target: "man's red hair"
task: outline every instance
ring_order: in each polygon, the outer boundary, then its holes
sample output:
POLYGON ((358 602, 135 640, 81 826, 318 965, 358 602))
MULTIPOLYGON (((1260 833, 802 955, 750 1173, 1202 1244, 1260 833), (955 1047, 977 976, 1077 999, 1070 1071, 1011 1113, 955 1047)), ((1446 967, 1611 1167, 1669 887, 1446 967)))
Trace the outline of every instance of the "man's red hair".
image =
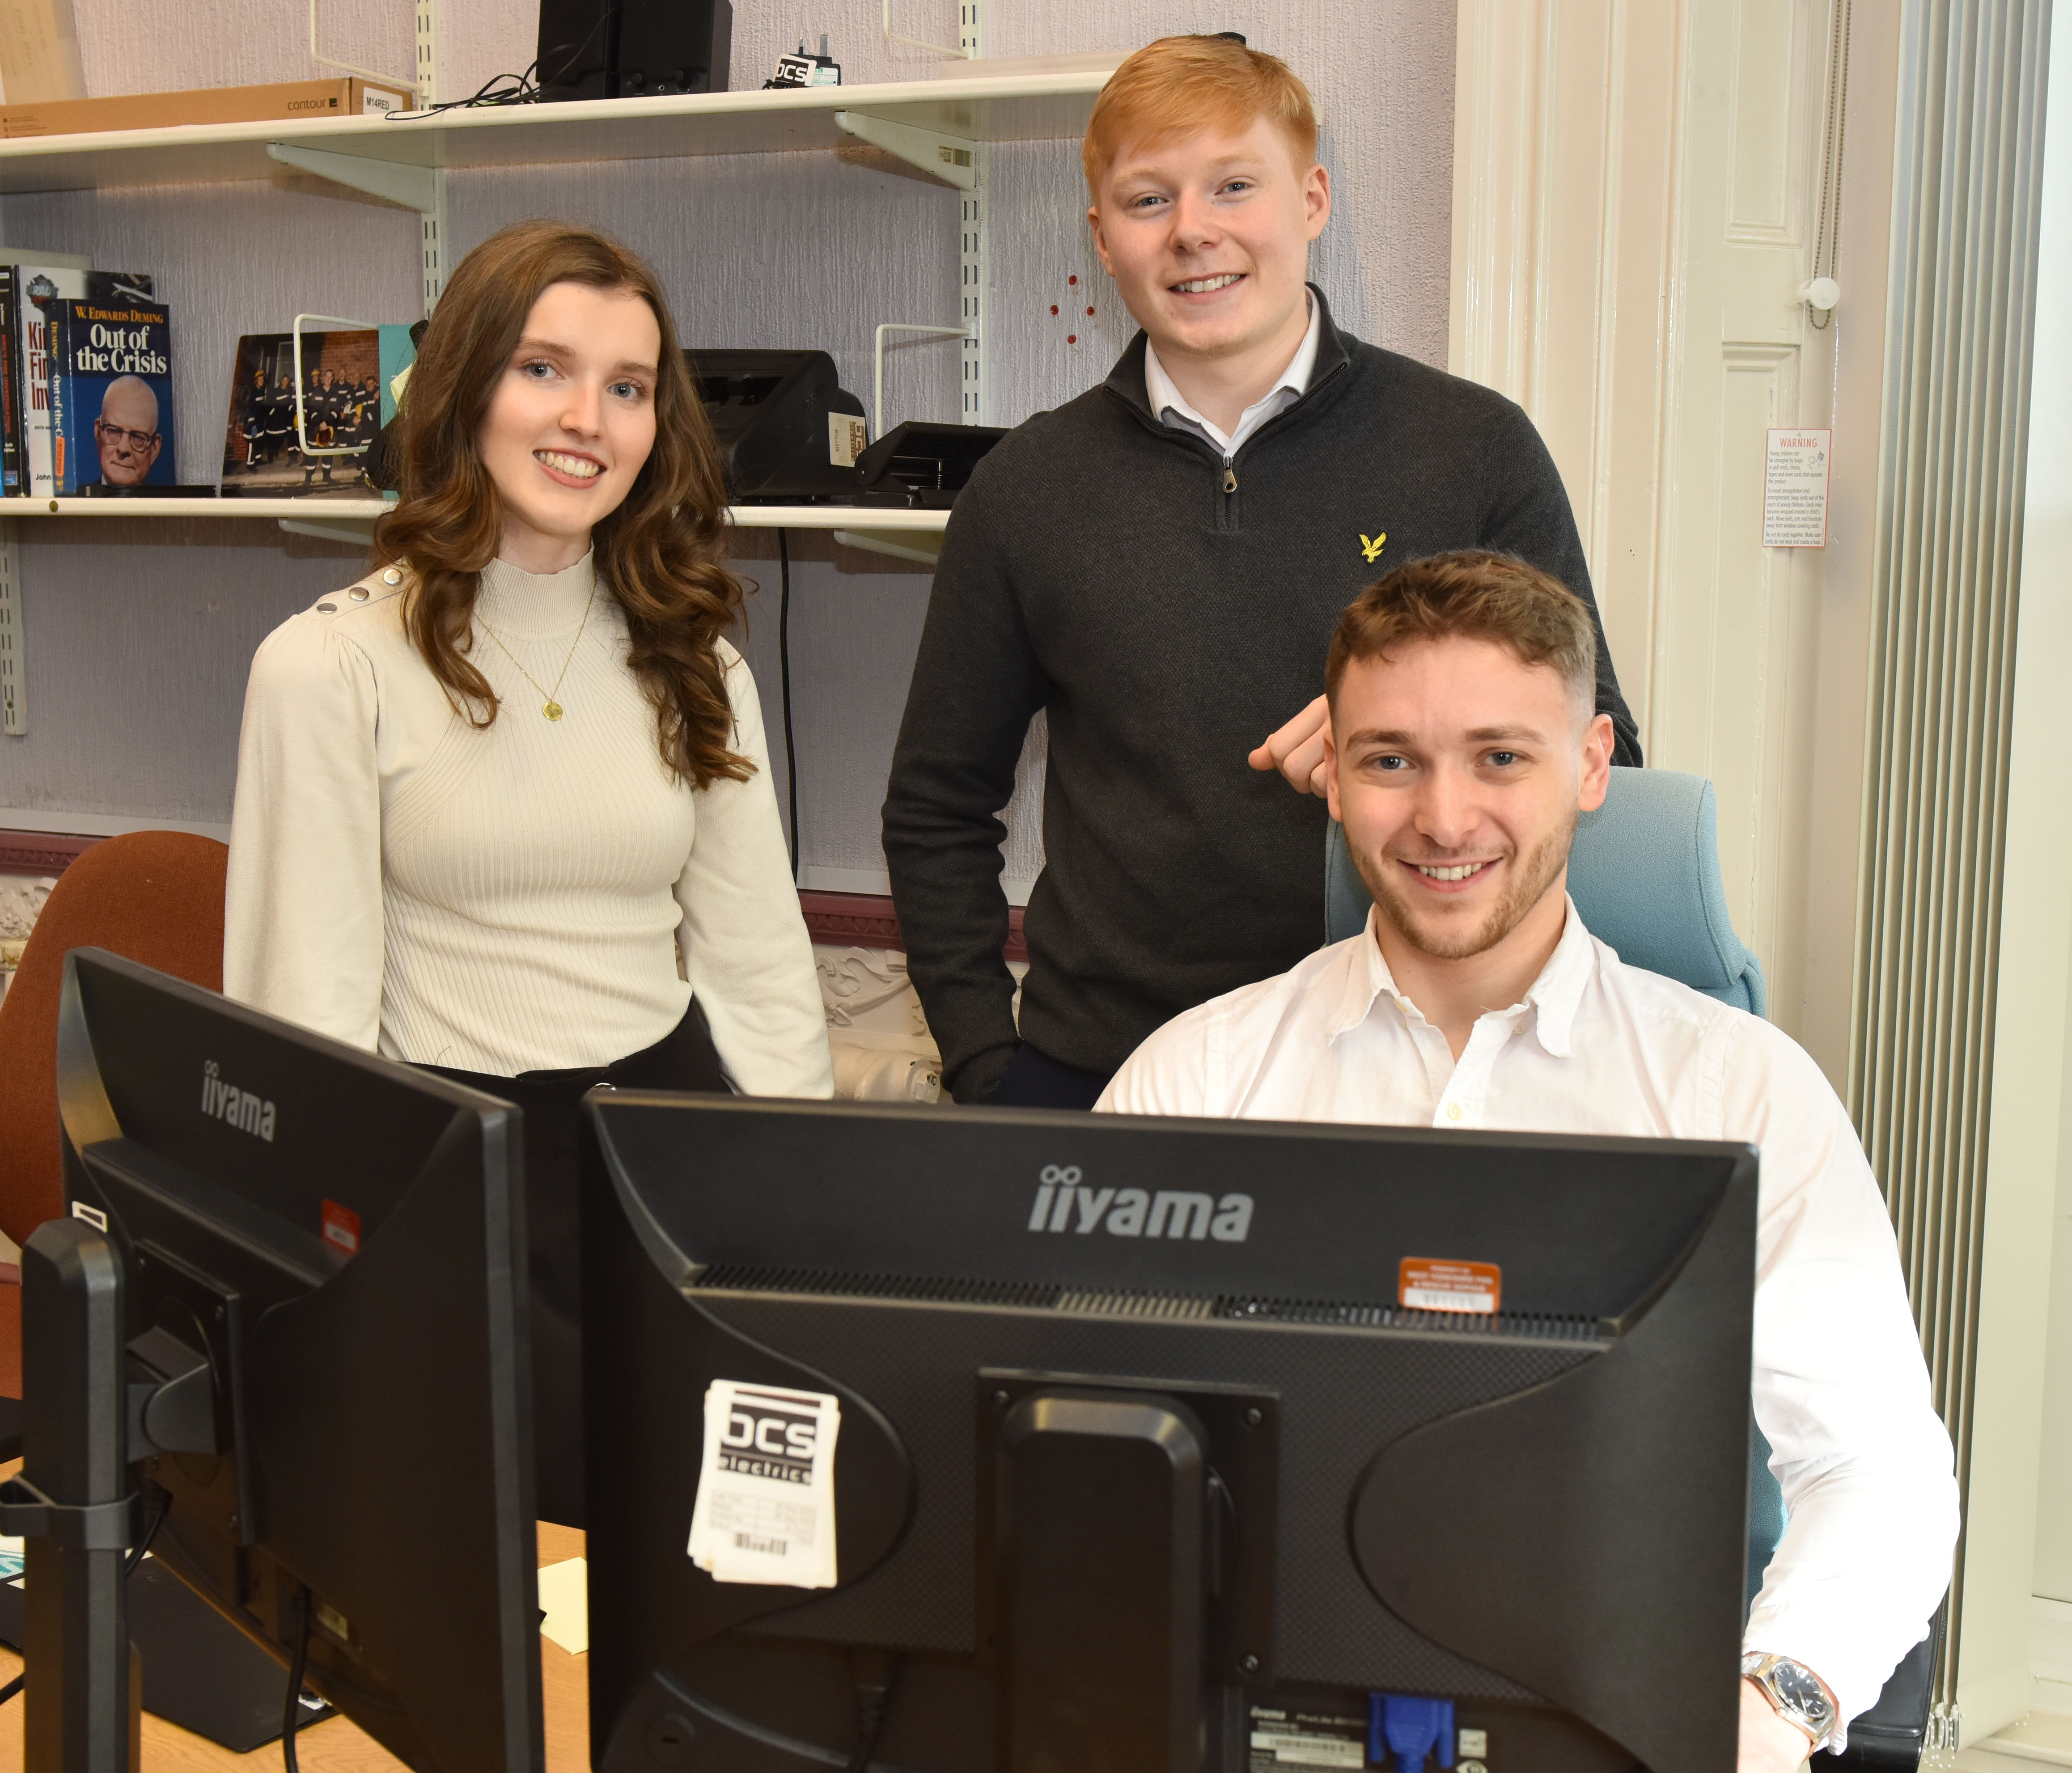
POLYGON ((1264 117, 1285 133, 1299 167, 1305 170, 1317 160, 1318 118, 1314 101, 1306 86, 1282 60, 1231 39, 1203 35, 1159 39, 1129 56, 1109 80, 1097 98, 1083 144, 1083 162, 1090 193, 1097 203, 1102 181, 1122 149, 1161 146, 1213 128, 1241 135, 1264 117))

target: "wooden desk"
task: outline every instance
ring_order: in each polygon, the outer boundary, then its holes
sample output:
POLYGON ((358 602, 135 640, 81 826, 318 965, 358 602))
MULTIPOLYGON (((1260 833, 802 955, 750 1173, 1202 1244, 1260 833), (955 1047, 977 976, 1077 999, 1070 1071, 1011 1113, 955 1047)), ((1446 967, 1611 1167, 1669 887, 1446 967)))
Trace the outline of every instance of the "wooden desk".
MULTIPOLYGON (((588 1773, 587 1661, 540 1637, 548 1773, 588 1773)), ((265 1773, 282 1765, 278 1741, 241 1756, 146 1712, 142 1720, 142 1760, 150 1773, 265 1773)), ((407 1767, 348 1720, 335 1715, 297 1732, 298 1761, 306 1773, 408 1773, 407 1767)), ((18 1697, 0 1709, 0 1773, 20 1773, 23 1763, 23 1701, 18 1697)), ((538 1529, 540 1562, 543 1566, 584 1555, 585 1536, 577 1530, 541 1523, 538 1529)), ((10 1680, 21 1668, 21 1658, 0 1646, 0 1685, 10 1680)))

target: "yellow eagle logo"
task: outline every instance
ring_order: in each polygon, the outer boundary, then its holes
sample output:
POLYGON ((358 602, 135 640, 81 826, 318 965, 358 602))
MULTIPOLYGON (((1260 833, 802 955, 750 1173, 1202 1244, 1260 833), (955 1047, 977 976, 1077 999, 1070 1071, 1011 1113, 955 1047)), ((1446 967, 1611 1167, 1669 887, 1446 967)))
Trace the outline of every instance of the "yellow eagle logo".
POLYGON ((1364 560, 1369 564, 1375 562, 1382 552, 1388 538, 1385 531, 1371 539, 1363 533, 1359 537, 1364 560))

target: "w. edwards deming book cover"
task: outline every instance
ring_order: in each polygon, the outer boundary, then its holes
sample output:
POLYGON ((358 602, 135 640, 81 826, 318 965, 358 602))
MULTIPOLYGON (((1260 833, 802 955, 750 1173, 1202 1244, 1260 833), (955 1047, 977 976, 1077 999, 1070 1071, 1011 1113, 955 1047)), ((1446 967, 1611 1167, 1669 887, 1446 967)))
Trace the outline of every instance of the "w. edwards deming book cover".
POLYGON ((52 470, 56 493, 71 495, 95 485, 113 488, 176 483, 169 312, 163 304, 136 299, 89 298, 49 302, 45 312, 51 330, 52 470))

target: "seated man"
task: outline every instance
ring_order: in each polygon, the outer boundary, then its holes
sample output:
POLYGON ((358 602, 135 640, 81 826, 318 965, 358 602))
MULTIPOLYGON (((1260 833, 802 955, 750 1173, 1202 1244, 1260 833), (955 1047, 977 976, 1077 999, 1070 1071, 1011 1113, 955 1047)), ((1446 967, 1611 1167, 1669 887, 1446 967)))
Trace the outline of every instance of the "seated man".
POLYGON ((1098 1105, 1110 1111, 1749 1141, 1762 1151, 1752 1398, 1790 1516, 1745 1631, 1742 1699, 1741 1768, 1784 1773, 1873 1703, 1901 1654, 1920 1640, 1948 1580, 1958 1517, 1951 1444, 1937 1416, 1885 1205, 1844 1107, 1811 1057, 1775 1028, 1669 979, 1628 966, 1588 934, 1564 889, 1577 814, 1603 803, 1614 741, 1611 720, 1593 711, 1595 635, 1581 600, 1531 565, 1489 553, 1452 553, 1406 564, 1366 589, 1344 614, 1328 654, 1327 798, 1375 905, 1364 934, 1314 954, 1288 973, 1218 997, 1165 1024, 1128 1059, 1098 1105))

